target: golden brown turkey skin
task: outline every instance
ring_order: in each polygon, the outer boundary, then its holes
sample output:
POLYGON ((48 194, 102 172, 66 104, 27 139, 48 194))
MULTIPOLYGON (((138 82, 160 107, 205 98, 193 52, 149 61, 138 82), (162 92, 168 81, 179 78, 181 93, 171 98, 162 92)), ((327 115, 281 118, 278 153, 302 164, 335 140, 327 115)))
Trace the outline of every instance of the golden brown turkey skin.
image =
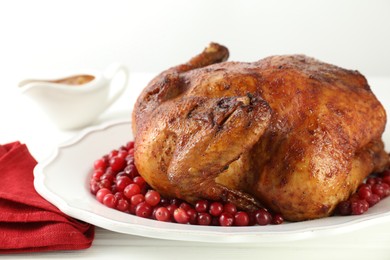
POLYGON ((133 130, 135 138, 135 162, 140 173, 150 185, 165 196, 181 198, 192 203, 199 199, 206 199, 231 201, 244 209, 251 210, 262 204, 282 214, 286 220, 296 221, 324 217, 331 214, 338 202, 347 198, 370 173, 384 169, 388 163, 388 156, 384 150, 381 138, 386 122, 385 111, 372 92, 365 78, 356 71, 346 70, 302 55, 284 56, 273 56, 253 63, 227 62, 228 50, 219 44, 211 44, 208 48, 185 64, 169 69, 158 76, 147 86, 138 99, 133 112, 133 130))

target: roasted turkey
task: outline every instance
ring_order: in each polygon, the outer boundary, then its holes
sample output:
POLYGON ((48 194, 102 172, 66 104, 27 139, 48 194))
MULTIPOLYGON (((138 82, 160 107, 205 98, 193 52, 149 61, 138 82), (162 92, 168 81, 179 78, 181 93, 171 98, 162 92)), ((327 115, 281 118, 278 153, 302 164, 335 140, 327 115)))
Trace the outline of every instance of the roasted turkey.
POLYGON ((190 203, 203 199, 229 201, 246 210, 253 210, 263 205, 282 214, 286 220, 298 221, 329 216, 340 201, 347 199, 370 173, 383 170, 388 164, 389 158, 381 138, 386 122, 385 110, 372 92, 364 76, 357 72, 331 65, 303 55, 273 56, 252 63, 240 62, 226 62, 229 55, 227 48, 212 42, 204 51, 186 63, 166 70, 152 80, 138 98, 133 111, 133 131, 135 138, 135 162, 139 172, 150 185, 164 196, 180 198, 190 203))

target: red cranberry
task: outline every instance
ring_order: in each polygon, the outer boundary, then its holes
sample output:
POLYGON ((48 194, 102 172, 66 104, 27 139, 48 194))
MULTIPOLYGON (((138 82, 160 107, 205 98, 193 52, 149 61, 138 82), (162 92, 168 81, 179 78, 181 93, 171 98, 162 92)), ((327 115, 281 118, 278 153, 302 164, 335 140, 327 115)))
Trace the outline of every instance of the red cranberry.
POLYGON ((380 197, 381 199, 385 197, 386 196, 386 192, 382 183, 377 183, 372 186, 372 192, 380 197))
POLYGON ((123 196, 123 192, 119 192, 119 191, 115 193, 114 195, 118 201, 120 199, 125 199, 124 194, 123 196))
POLYGON ((356 200, 351 202, 351 214, 354 215, 360 215, 367 211, 368 207, 366 207, 366 205, 363 200, 356 200))
POLYGON ((109 189, 110 189, 112 194, 114 194, 118 192, 116 188, 116 185, 112 183, 111 184, 111 185, 109 189))
POLYGON ((227 212, 223 212, 219 217, 219 224, 222 226, 232 226, 234 222, 234 218, 232 214, 227 212))
POLYGON ((136 205, 140 204, 140 203, 145 201, 145 196, 142 194, 136 194, 132 196, 130 200, 130 201, 132 205, 136 205))
POLYGON ((99 158, 101 159, 97 159, 94 163, 94 169, 97 170, 102 170, 104 171, 106 169, 107 165, 106 159, 105 161, 103 158, 99 158))
POLYGON ((271 223, 275 225, 278 225, 283 223, 284 221, 284 220, 281 214, 274 214, 273 218, 272 216, 272 221, 271 223))
POLYGON ((382 184, 383 183, 383 179, 379 177, 375 177, 376 183, 378 184, 382 184))
POLYGON ((142 178, 144 177, 138 176, 137 176, 133 178, 133 182, 139 186, 141 188, 146 185, 144 184, 146 183, 144 179, 142 178))
POLYGON ((119 211, 126 212, 129 208, 129 202, 125 199, 119 199, 117 203, 116 207, 119 211))
POLYGON ((128 154, 125 159, 128 166, 129 165, 133 165, 134 167, 134 156, 129 154, 128 154))
POLYGON ((384 191, 384 197, 386 197, 390 195, 390 185, 384 182, 382 184, 384 191))
POLYGON ((248 226, 252 226, 257 224, 256 213, 256 211, 250 211, 249 213, 248 211, 249 221, 248 226))
POLYGON ((127 141, 126 148, 128 150, 135 148, 134 147, 134 142, 133 141, 129 141, 128 143, 127 141))
POLYGON ((383 183, 388 183, 386 184, 390 185, 390 175, 386 176, 384 176, 383 179, 383 183))
POLYGON ((110 182, 110 184, 113 182, 114 178, 114 174, 111 172, 107 172, 103 174, 100 178, 100 180, 108 180, 106 181, 110 182))
POLYGON ((192 209, 192 206, 189 204, 185 202, 182 202, 179 206, 179 208, 182 208, 187 211, 187 210, 192 209))
POLYGON ((125 150, 120 150, 118 154, 117 153, 117 157, 119 157, 123 158, 124 162, 124 164, 122 168, 127 164, 126 159, 126 158, 128 154, 129 153, 125 150))
POLYGON ((364 184, 360 186, 358 190, 358 194, 361 199, 366 199, 372 195, 372 191, 370 186, 366 184, 364 184))
POLYGON ((243 211, 238 211, 234 216, 234 225, 239 226, 248 226, 249 222, 249 217, 248 213, 247 213, 243 211))
POLYGON ((219 202, 214 202, 210 204, 209 213, 213 216, 217 217, 220 216, 223 211, 223 204, 219 202))
POLYGON ((195 209, 191 208, 187 210, 187 213, 189 217, 189 223, 193 225, 197 224, 197 218, 198 214, 195 209))
POLYGON ((147 218, 151 217, 153 210, 153 209, 150 205, 145 202, 140 202, 135 208, 135 214, 140 217, 147 218))
POLYGON ((111 183, 112 185, 111 181, 110 181, 106 179, 102 180, 100 182, 100 187, 102 188, 106 188, 110 190, 111 190, 111 183))
POLYGON ((185 209, 181 208, 177 208, 174 212, 173 216, 175 220, 177 223, 186 224, 189 222, 190 218, 190 217, 187 213, 185 209))
POLYGON ((99 184, 96 180, 92 179, 94 181, 91 181, 90 186, 90 190, 92 194, 96 195, 97 191, 100 189, 100 185, 99 184))
POLYGON ((205 212, 200 212, 202 213, 198 213, 197 219, 197 223, 200 225, 204 225, 207 226, 211 224, 211 219, 212 219, 210 214, 205 212))
POLYGON ((380 201, 380 197, 378 195, 374 194, 371 195, 371 196, 366 199, 366 200, 368 203, 370 207, 371 207, 376 204, 380 201))
POLYGON ((206 200, 200 200, 196 202, 195 206, 195 210, 200 213, 207 212, 209 208, 209 202, 206 200))
POLYGON ((225 212, 229 213, 234 216, 235 215, 237 211, 237 207, 234 204, 230 203, 226 203, 223 207, 223 212, 225 212))
POLYGON ((262 208, 256 211, 255 210, 255 215, 257 224, 262 225, 267 225, 271 223, 272 221, 272 216, 269 212, 262 208))
POLYGON ((173 216, 174 212, 178 207, 178 206, 174 204, 170 204, 166 206, 167 210, 169 211, 172 216, 173 216))
POLYGON ((125 196, 126 197, 130 199, 131 199, 132 196, 140 193, 141 191, 140 187, 138 187, 140 186, 134 183, 132 183, 127 186, 126 187, 123 192, 125 196))
POLYGON ((110 193, 108 194, 106 194, 103 198, 103 204, 108 207, 111 208, 115 208, 116 206, 117 201, 115 196, 113 195, 115 194, 110 193))
POLYGON ((157 208, 157 209, 155 213, 155 218, 160 221, 166 222, 170 221, 171 217, 171 215, 169 211, 166 207, 161 207, 157 208))
POLYGON ((124 169, 124 172, 132 179, 138 176, 139 176, 138 171, 137 171, 135 166, 132 164, 127 165, 124 169))
POLYGON ((134 148, 132 148, 128 150, 128 153, 134 156, 134 148))
POLYGON ((351 213, 351 202, 348 200, 340 202, 337 206, 337 211, 338 211, 340 215, 345 216, 350 215, 351 213))
POLYGON ((111 151, 108 155, 108 159, 110 159, 114 157, 118 154, 119 151, 115 149, 111 151))
POLYGON ((371 186, 375 184, 376 184, 376 179, 373 177, 369 177, 368 179, 367 177, 366 184, 372 185, 371 186))
POLYGON ((101 176, 104 174, 104 170, 100 169, 96 169, 93 173, 92 178, 96 180, 100 180, 101 176))
POLYGON ((366 212, 369 208, 370 207, 368 202, 365 200, 361 200, 361 202, 363 205, 364 212, 366 212))
POLYGON ((101 189, 97 191, 96 196, 97 200, 101 203, 103 203, 103 198, 106 196, 104 195, 111 194, 111 191, 109 189, 105 188, 101 188, 101 189))
POLYGON ((112 170, 117 173, 118 172, 124 168, 126 163, 124 158, 123 157, 115 156, 110 159, 109 163, 112 170))
POLYGON ((145 200, 148 204, 152 206, 157 206, 155 205, 159 204, 161 197, 159 193, 157 191, 153 190, 149 190, 145 195, 145 200))
POLYGON ((122 177, 117 178, 116 185, 117 190, 119 191, 123 191, 126 187, 127 186, 132 183, 132 181, 129 177, 125 176, 120 176, 122 177))

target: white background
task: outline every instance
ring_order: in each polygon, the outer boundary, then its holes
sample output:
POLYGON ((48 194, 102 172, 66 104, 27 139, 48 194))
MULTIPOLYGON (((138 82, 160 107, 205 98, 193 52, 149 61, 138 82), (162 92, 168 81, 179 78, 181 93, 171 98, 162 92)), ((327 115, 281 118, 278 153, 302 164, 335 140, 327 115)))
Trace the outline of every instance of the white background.
POLYGON ((45 0, 25 1, 0 1, 0 67, 2 75, 21 72, 91 68, 102 69, 114 60, 127 64, 132 71, 157 72, 186 60, 203 49, 212 40, 228 46, 231 53, 231 60, 242 61, 254 61, 269 55, 302 53, 350 69, 356 69, 368 76, 390 76, 390 1, 384 0, 327 0, 321 1, 299 0, 290 1, 286 0, 265 1, 245 0, 139 0, 135 1, 113 0, 55 1, 45 0))
MULTIPOLYGON (((87 69, 103 70, 113 62, 121 62, 128 66, 132 73, 145 72, 154 75, 169 67, 182 63, 201 51, 209 42, 214 41, 226 45, 230 50, 230 60, 241 61, 255 61, 270 55, 283 54, 305 54, 342 67, 358 70, 369 78, 383 78, 390 77, 390 0, 293 0, 276 0, 270 1, 238 0, 80 0, 54 1, 48 0, 12 0, 0 2, 0 104, 8 109, 0 109, 0 138, 14 131, 1 125, 16 119, 30 126, 45 119, 39 117, 42 113, 30 99, 22 99, 17 86, 19 81, 28 78, 47 78, 51 75, 64 75, 87 69), (26 116, 26 110, 30 112, 33 116, 26 116)), ((130 110, 135 97, 148 82, 149 78, 145 81, 129 81, 133 94, 128 106, 130 110)))
MULTIPOLYGON (((355 69, 366 75, 376 90, 379 99, 389 100, 390 74, 390 1, 382 0, 353 1, 329 0, 314 1, 306 0, 277 0, 273 1, 225 0, 143 0, 131 1, 113 0, 107 1, 78 0, 59 1, 39 0, 0 1, 0 144, 18 140, 25 142, 36 159, 40 159, 50 155, 56 146, 77 133, 60 131, 44 119, 43 114, 28 99, 21 96, 17 88, 18 81, 26 77, 61 71, 89 69, 103 69, 115 60, 128 66, 132 74, 129 87, 117 103, 100 117, 100 121, 116 118, 129 118, 132 105, 137 95, 155 73, 185 61, 202 50, 209 42, 214 41, 226 45, 230 50, 232 61, 254 61, 270 55, 302 53, 350 69, 355 69)), ((292 242, 260 245, 241 244, 217 245, 212 244, 154 240, 115 233, 98 228, 93 246, 89 250, 41 254, 7 255, 6 259, 69 259, 183 259, 293 259, 390 259, 389 234, 390 221, 379 225, 367 227, 350 233, 292 242)), ((390 102, 384 102, 389 111, 390 102)))

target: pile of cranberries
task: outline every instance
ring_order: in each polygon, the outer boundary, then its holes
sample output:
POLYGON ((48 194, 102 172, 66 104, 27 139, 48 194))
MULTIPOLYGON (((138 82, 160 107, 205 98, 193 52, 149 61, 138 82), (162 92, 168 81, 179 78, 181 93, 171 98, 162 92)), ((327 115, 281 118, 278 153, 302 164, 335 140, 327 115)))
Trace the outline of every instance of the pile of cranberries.
MULTIPOLYGON (((277 224, 283 223, 283 217, 277 213, 272 213, 265 208, 261 208, 252 212, 239 211, 236 206, 231 203, 227 203, 216 201, 198 200, 194 206, 176 198, 170 199, 164 198, 156 191, 151 188, 139 174, 134 163, 134 142, 128 142, 128 143, 96 160, 93 167, 94 169, 90 182, 90 191, 95 195, 97 200, 108 207, 140 217, 154 219, 159 221, 198 225, 229 226, 243 226, 277 224)), ((348 200, 339 203, 336 212, 341 215, 358 215, 362 214, 382 199, 390 195, 390 170, 369 177, 348 200)))
POLYGON ((371 175, 370 177, 366 179, 365 183, 363 183, 358 187, 357 192, 352 195, 348 200, 340 202, 337 207, 337 213, 341 215, 358 215, 362 214, 368 210, 368 208, 373 206, 383 199, 390 195, 390 170, 387 170, 381 173, 371 175))
POLYGON ((128 143, 96 160, 93 167, 94 168, 92 176, 90 180, 90 191, 95 195, 97 200, 108 207, 140 217, 154 219, 159 221, 198 225, 229 226, 243 226, 258 225, 279 224, 283 223, 283 217, 279 214, 273 214, 264 208, 251 212, 240 211, 234 204, 216 201, 198 200, 194 206, 176 198, 170 199, 164 198, 156 191, 151 188, 139 174, 134 164, 134 142, 128 142, 128 143))

